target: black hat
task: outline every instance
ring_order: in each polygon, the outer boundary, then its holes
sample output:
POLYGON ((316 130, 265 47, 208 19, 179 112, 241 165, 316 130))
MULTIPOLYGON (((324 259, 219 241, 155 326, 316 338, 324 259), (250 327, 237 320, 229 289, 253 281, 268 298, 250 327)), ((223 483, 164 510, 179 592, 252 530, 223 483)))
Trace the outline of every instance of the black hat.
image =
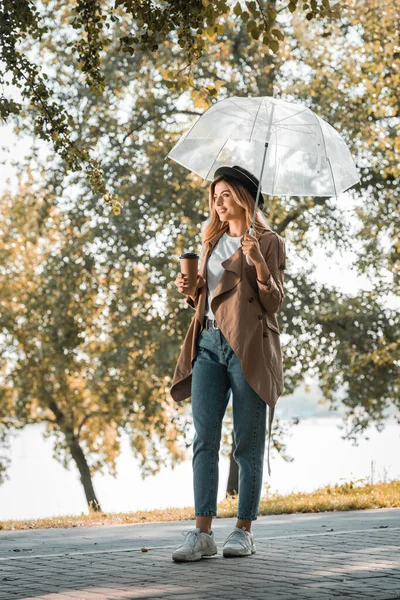
MULTIPOLYGON (((256 176, 247 170, 242 167, 236 165, 232 167, 224 166, 217 169, 214 174, 214 179, 221 176, 225 176, 230 177, 236 179, 251 193, 255 200, 256 200, 259 181, 256 176)), ((258 203, 258 207, 261 208, 264 206, 264 200, 262 194, 262 190, 260 190, 260 194, 258 203)))

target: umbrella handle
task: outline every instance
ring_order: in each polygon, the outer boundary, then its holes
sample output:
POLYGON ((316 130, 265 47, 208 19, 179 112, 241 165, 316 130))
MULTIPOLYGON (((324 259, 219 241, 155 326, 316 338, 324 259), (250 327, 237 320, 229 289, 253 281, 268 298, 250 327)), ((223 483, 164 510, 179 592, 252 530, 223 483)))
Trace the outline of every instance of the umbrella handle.
MULTIPOLYGON (((248 265, 251 266, 253 265, 253 263, 251 259, 250 259, 248 255, 246 255, 246 260, 248 265)), ((250 227, 249 231, 249 235, 254 235, 254 228, 252 227, 250 227)))

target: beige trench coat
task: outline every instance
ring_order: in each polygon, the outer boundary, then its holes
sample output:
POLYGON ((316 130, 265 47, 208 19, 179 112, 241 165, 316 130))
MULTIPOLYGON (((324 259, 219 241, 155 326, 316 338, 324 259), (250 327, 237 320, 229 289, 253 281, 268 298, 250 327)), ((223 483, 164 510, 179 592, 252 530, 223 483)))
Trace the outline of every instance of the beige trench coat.
MULTIPOLYGON (((284 389, 282 356, 279 326, 275 315, 280 309, 284 296, 284 271, 286 264, 285 240, 270 229, 265 229, 261 234, 255 233, 260 245, 261 252, 265 259, 271 275, 271 284, 270 288, 257 280, 255 266, 249 266, 240 246, 228 259, 221 263, 225 270, 218 284, 211 302, 211 307, 220 330, 241 362, 243 373, 248 383, 269 407, 269 416, 268 469, 270 473, 269 453, 272 421, 275 406, 284 389)), ((207 261, 213 249, 223 232, 219 232, 202 250, 202 257, 199 270, 200 276, 193 302, 190 297, 186 295, 186 301, 195 311, 184 340, 176 366, 170 390, 172 398, 179 402, 191 396, 192 365, 196 357, 198 338, 204 327, 207 291, 207 261)))

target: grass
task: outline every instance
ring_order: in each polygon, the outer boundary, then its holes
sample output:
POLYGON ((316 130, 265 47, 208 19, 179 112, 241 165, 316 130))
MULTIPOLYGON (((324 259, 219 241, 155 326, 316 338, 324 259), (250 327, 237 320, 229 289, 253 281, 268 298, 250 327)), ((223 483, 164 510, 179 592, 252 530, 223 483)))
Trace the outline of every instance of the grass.
MULTIPOLYGON (((381 508, 391 508, 400 507, 400 480, 371 484, 362 479, 341 484, 329 485, 310 492, 293 492, 287 495, 271 494, 267 485, 267 494, 260 500, 259 515, 267 515, 291 513, 313 513, 327 511, 342 511, 381 508)), ((30 520, 14 520, 0 521, 0 530, 20 530, 31 529, 84 527, 106 525, 148 523, 191 520, 195 519, 193 507, 184 507, 152 510, 127 513, 102 513, 91 511, 87 514, 83 513, 79 516, 69 516, 53 517, 30 520)), ((218 504, 218 518, 236 517, 237 511, 237 495, 225 499, 218 504)))

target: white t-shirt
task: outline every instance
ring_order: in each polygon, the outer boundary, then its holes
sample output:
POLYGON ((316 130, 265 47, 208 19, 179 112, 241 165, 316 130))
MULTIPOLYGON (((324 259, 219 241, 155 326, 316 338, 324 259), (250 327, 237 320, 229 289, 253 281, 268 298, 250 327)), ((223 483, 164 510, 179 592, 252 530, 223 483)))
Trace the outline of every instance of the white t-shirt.
POLYGON ((241 245, 241 240, 243 236, 237 237, 230 236, 225 232, 218 241, 213 250, 207 262, 207 299, 205 313, 206 316, 211 319, 216 319, 211 309, 211 302, 213 295, 222 275, 225 270, 221 263, 231 256, 241 245))

